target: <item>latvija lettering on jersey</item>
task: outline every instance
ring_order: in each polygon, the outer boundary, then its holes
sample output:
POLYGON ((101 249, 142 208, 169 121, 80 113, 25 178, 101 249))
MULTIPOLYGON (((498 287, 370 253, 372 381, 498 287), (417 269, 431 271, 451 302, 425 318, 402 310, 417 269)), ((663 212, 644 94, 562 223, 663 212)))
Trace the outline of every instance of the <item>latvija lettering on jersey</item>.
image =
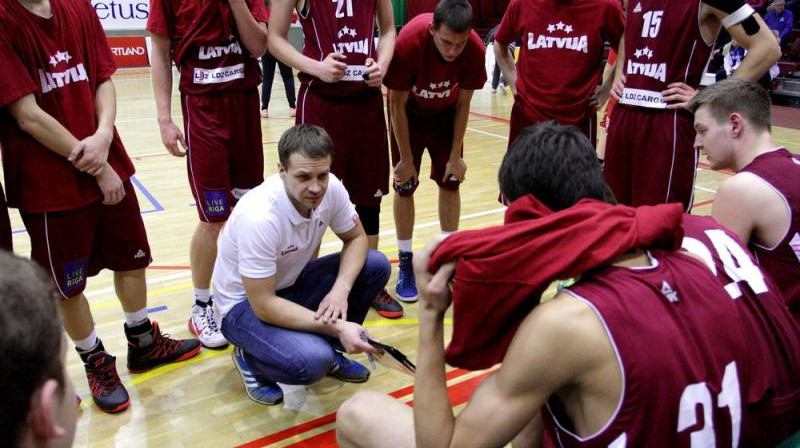
MULTIPOLYGON (((332 44, 334 52, 343 53, 351 53, 349 54, 359 53, 369 55, 370 49, 370 43, 368 38, 358 40, 353 40, 346 42, 338 42, 332 44)), ((346 26, 338 31, 337 37, 340 41, 344 37, 356 38, 358 32, 354 29, 346 26)))
POLYGON ((220 46, 201 46, 199 49, 199 53, 198 58, 201 60, 207 60, 224 56, 232 53, 237 54, 241 54, 243 53, 239 42, 231 35, 229 44, 220 46))
POLYGON ((627 60, 626 74, 639 75, 645 76, 656 79, 665 83, 667 67, 666 63, 635 62, 634 59, 644 58, 645 56, 649 61, 653 56, 653 51, 647 47, 640 49, 636 49, 633 54, 633 58, 627 60))
POLYGON ((528 50, 534 50, 543 48, 552 49, 550 48, 566 49, 588 53, 588 38, 586 35, 578 36, 570 36, 574 31, 573 26, 560 21, 557 23, 548 25, 547 32, 549 34, 559 31, 567 36, 555 36, 540 34, 537 36, 532 32, 528 32, 527 47, 528 50))
POLYGON ((438 99, 447 98, 451 96, 453 90, 457 87, 458 83, 451 86, 450 81, 444 81, 442 82, 429 84, 430 89, 420 89, 415 86, 412 87, 412 93, 417 96, 426 99, 438 99))
POLYGON ((71 83, 84 81, 88 82, 88 78, 87 73, 83 64, 81 62, 75 66, 71 67, 64 71, 58 72, 47 72, 41 69, 38 70, 41 84, 42 93, 47 93, 55 89, 63 87, 71 83))

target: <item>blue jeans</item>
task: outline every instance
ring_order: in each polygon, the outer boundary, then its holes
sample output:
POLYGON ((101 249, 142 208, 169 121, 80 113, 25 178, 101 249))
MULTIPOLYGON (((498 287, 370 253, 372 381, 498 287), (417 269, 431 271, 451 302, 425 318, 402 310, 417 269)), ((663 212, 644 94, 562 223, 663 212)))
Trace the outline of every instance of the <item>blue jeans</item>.
MULTIPOLYGON (((316 382, 325 376, 334 365, 334 349, 342 350, 339 341, 328 336, 283 328, 268 324, 258 319, 251 307, 248 299, 233 307, 222 321, 221 330, 228 341, 241 349, 253 374, 261 381, 304 385, 316 382)), ((293 285, 277 292, 278 296, 315 311, 322 300, 331 289, 337 276, 340 262, 340 254, 333 254, 312 261, 307 265, 293 285)), ((370 250, 367 255, 366 262, 354 283, 348 298, 347 321, 362 324, 374 298, 386 286, 391 270, 389 262, 381 252, 370 250)))

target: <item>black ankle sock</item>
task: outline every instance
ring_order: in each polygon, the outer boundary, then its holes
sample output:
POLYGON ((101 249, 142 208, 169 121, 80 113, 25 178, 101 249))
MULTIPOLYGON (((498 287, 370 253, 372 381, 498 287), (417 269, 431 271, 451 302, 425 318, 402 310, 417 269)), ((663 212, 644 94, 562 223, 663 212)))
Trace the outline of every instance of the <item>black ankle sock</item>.
POLYGON ((105 351, 102 341, 98 338, 97 345, 93 349, 86 351, 79 350, 76 346, 76 350, 84 363, 87 363, 89 356, 102 351, 105 351))
POLYGON ((143 322, 131 327, 126 324, 124 324, 125 333, 128 341, 137 347, 145 347, 150 346, 153 342, 152 325, 149 319, 143 320, 143 322))

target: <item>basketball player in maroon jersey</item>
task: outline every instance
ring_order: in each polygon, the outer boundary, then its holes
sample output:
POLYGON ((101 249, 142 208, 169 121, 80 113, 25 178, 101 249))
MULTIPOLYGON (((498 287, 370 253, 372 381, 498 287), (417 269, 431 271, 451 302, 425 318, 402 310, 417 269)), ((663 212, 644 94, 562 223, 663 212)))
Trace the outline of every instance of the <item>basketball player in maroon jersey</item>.
POLYGON ((414 193, 419 184, 419 171, 423 154, 427 148, 431 161, 430 177, 439 187, 439 219, 442 232, 448 233, 457 232, 461 206, 459 188, 465 177, 467 167, 463 158, 463 140, 468 120, 470 104, 474 90, 482 88, 486 81, 485 48, 478 34, 472 28, 473 12, 468 0, 441 0, 433 13, 420 14, 407 23, 398 36, 394 58, 384 81, 388 89, 392 154, 394 169, 394 215, 399 251, 399 270, 396 291, 398 300, 409 302, 416 301, 417 296, 412 263, 412 240, 415 217, 414 193))
POLYGON ((748 51, 748 56, 733 76, 757 80, 779 59, 780 51, 774 38, 762 20, 744 0, 691 0, 687 1, 655 0, 625 0, 626 22, 623 43, 619 49, 616 82, 612 94, 619 99, 619 107, 615 107, 608 131, 605 160, 605 178, 620 203, 634 205, 681 202, 687 210, 691 209, 697 158, 693 145, 694 134, 691 114, 683 110, 699 85, 721 25, 748 51))
POLYGON ((694 125, 696 130, 695 147, 706 154, 713 170, 729 168, 738 173, 722 182, 714 199, 712 214, 720 223, 737 233, 742 240, 746 242, 761 266, 772 278, 781 290, 788 305, 796 317, 800 320, 800 182, 800 156, 794 155, 773 141, 771 134, 769 93, 752 81, 739 79, 730 79, 715 84, 701 91, 690 103, 689 108, 695 115, 694 125))
POLYGON ((130 403, 129 396, 117 373, 114 356, 107 352, 97 334, 88 301, 83 293, 88 278, 107 268, 113 271, 115 290, 124 311, 124 330, 128 340, 128 369, 132 372, 145 371, 159 364, 187 359, 200 352, 200 344, 193 340, 172 340, 162 335, 157 324, 148 319, 145 270, 151 261, 150 249, 132 181, 134 168, 115 129, 116 97, 112 76, 116 66, 100 22, 90 3, 80 0, 12 0, 0 4, 0 77, 5 80, 0 96, 0 140, 9 205, 19 209, 31 241, 31 257, 49 273, 61 297, 59 307, 67 333, 74 343, 83 361, 94 402, 102 411, 114 413, 127 409, 130 403))
POLYGON ((609 79, 601 89, 597 88, 603 69, 604 42, 608 41, 616 49, 623 32, 623 14, 618 0, 604 0, 591 2, 540 0, 513 0, 509 5, 495 35, 494 51, 496 59, 515 96, 509 135, 509 147, 523 128, 531 124, 552 119, 560 123, 577 125, 594 145, 596 138, 596 109, 607 100, 613 79, 609 79), (510 44, 521 39, 518 68, 515 72, 513 58, 505 49, 510 44))
MULTIPOLYGON (((344 183, 369 239, 370 249, 377 250, 378 245, 380 203, 383 196, 388 194, 389 166, 388 146, 383 103, 380 87, 393 55, 396 36, 391 0, 330 0, 313 2, 308 0, 272 0, 269 31, 269 50, 276 58, 300 71, 296 124, 315 124, 325 129, 333 141, 336 153, 330 170, 344 183), (287 36, 293 10, 297 12, 303 30, 305 41, 302 52, 297 51, 288 41, 287 36), (376 50, 374 43, 376 18, 379 32, 379 42, 376 50)), ((400 318, 404 309, 383 289, 372 303, 379 315, 390 318, 400 318)))
MULTIPOLYGON (((441 236, 415 255, 415 267, 420 289, 420 333, 413 408, 377 392, 361 392, 343 404, 337 416, 337 435, 341 446, 436 446, 499 447, 513 440, 514 447, 548 446, 579 447, 671 447, 722 446, 772 447, 800 429, 800 327, 787 311, 775 286, 761 271, 738 240, 709 219, 684 216, 692 252, 643 247, 617 257, 610 265, 586 273, 575 285, 533 309, 516 332, 499 370, 481 383, 460 415, 454 416, 448 396, 444 359, 443 317, 451 302, 450 282, 456 263, 444 264, 432 275, 427 264, 441 236)), ((600 170, 586 170, 582 178, 554 180, 563 164, 588 164, 596 161, 591 144, 574 129, 535 130, 525 129, 506 155, 500 170, 501 189, 507 199, 515 200, 519 185, 532 185, 540 197, 558 200, 565 192, 550 186, 573 182, 588 197, 603 197, 606 189, 600 170)), ((674 229, 679 237, 681 231, 677 220, 674 229)), ((486 272, 487 281, 493 281, 493 273, 486 272)))
POLYGON ((214 315, 209 288, 217 250, 217 238, 237 200, 246 192, 263 182, 263 153, 258 93, 261 75, 257 60, 266 50, 266 12, 262 0, 151 0, 147 28, 151 34, 153 46, 152 81, 162 142, 172 156, 187 157, 188 179, 200 219, 191 240, 189 252, 194 299, 188 327, 206 347, 219 349, 227 346, 214 315), (184 125, 183 134, 171 118, 172 73, 173 60, 180 71, 179 86, 184 125))

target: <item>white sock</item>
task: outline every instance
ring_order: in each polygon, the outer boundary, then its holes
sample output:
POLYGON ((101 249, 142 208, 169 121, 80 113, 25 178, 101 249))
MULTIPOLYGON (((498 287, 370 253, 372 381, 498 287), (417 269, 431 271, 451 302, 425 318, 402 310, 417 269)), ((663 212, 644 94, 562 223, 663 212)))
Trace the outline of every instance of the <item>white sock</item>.
POLYGON ((457 231, 445 231, 443 229, 440 233, 441 235, 446 236, 452 235, 452 234, 456 232, 457 231))
POLYGON ((203 289, 197 288, 193 288, 194 297, 196 301, 199 301, 206 304, 209 303, 210 299, 210 290, 209 288, 203 289))
POLYGON ((87 338, 80 340, 72 340, 78 350, 83 353, 87 353, 91 351, 96 348, 99 343, 99 340, 94 329, 87 338))
POLYGON ((397 244, 399 251, 404 252, 412 252, 412 239, 408 239, 406 240, 397 240, 397 244))
POLYGON ((125 322, 129 328, 134 327, 141 323, 148 318, 147 308, 146 307, 134 312, 124 312, 125 322))

